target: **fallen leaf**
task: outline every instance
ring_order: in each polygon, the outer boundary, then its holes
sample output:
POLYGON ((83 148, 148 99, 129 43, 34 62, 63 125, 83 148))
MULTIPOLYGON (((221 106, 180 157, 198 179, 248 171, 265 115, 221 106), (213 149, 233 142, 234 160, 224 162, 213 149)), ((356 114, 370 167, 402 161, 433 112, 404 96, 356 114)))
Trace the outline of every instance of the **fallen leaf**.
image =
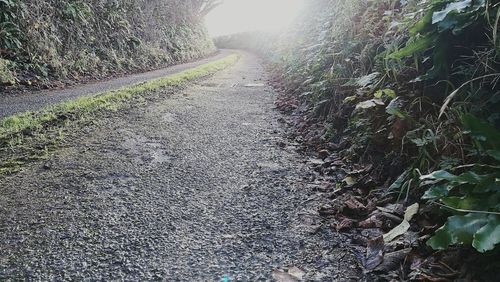
POLYGON ((381 106, 385 105, 382 100, 376 99, 372 99, 370 100, 361 102, 356 105, 356 109, 367 109, 372 108, 377 106, 381 106))
POLYGON ((365 220, 358 223, 359 227, 364 228, 380 228, 383 226, 383 222, 382 221, 379 217, 381 217, 377 214, 374 214, 365 220))
POLYGON ((384 245, 384 240, 382 236, 380 236, 376 238, 368 241, 366 256, 365 263, 364 261, 364 266, 367 270, 371 270, 376 268, 376 267, 382 263, 383 259, 383 254, 385 243, 384 245))
POLYGON ((344 181, 348 186, 352 186, 352 185, 356 184, 356 180, 352 177, 351 176, 347 176, 347 177, 343 179, 343 183, 344 181))
POLYGON ((410 227, 409 221, 403 220, 403 222, 397 226, 387 233, 383 235, 383 236, 385 243, 388 243, 392 241, 396 238, 402 235, 408 231, 410 227))
POLYGON ((386 272, 394 270, 399 268, 401 264, 401 263, 411 251, 413 249, 409 248, 404 249, 393 252, 385 254, 382 263, 376 267, 375 271, 381 271, 386 272))
POLYGON ((404 220, 397 226, 387 233, 383 235, 385 243, 388 243, 392 241, 396 238, 404 234, 409 230, 410 226, 409 221, 417 214, 419 207, 418 203, 415 203, 407 208, 404 215, 404 220))
POLYGON ((348 218, 344 218, 341 222, 336 225, 336 230, 339 231, 346 229, 349 229, 353 227, 354 225, 354 221, 348 218))
POLYGON ((351 210, 365 210, 366 208, 366 206, 365 205, 354 198, 351 198, 345 202, 345 205, 351 210))
POLYGON ((409 222, 413 217, 413 216, 417 214, 419 209, 419 205, 420 204, 416 203, 407 208, 404 215, 404 219, 409 222))

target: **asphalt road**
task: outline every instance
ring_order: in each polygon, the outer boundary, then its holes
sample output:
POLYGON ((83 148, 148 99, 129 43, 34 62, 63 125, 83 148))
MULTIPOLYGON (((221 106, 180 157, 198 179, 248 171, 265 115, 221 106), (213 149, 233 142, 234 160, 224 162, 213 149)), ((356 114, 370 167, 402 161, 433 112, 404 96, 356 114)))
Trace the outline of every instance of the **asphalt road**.
POLYGON ((266 83, 266 75, 258 59, 244 52, 241 60, 233 67, 179 91, 161 90, 143 103, 108 115, 77 133, 67 135, 64 146, 52 153, 48 160, 30 163, 22 172, 0 179, 0 281, 32 280, 37 281, 115 281, 220 281, 224 278, 234 281, 268 281, 273 279, 272 270, 294 268, 296 273, 303 271, 303 279, 314 281, 339 281, 356 280, 359 274, 354 257, 346 248, 344 237, 322 223, 310 198, 316 194, 307 187, 311 177, 309 169, 296 149, 283 135, 280 114, 272 106, 277 95, 266 83))
POLYGON ((58 90, 51 90, 37 91, 26 93, 16 93, 10 94, 0 93, 0 118, 23 112, 31 111, 35 111, 49 105, 77 98, 81 96, 87 96, 118 89, 122 87, 128 86, 149 80, 166 76, 181 72, 188 69, 222 58, 234 51, 228 50, 221 50, 216 54, 204 59, 188 63, 176 65, 161 69, 143 73, 129 75, 102 81, 99 81, 58 90))

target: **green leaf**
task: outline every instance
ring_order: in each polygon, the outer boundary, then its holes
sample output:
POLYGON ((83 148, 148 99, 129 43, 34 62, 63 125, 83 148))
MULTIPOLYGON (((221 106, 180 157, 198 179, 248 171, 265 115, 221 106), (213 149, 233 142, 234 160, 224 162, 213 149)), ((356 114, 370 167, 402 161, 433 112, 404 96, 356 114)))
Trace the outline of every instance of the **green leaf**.
POLYGON ((439 250, 447 248, 449 245, 461 243, 466 244, 470 244, 473 240, 475 233, 488 223, 488 215, 476 213, 470 213, 463 216, 455 216, 449 217, 447 223, 442 227, 436 231, 435 235, 428 240, 427 244, 434 249, 439 250))
POLYGON ((449 192, 449 190, 448 186, 444 185, 434 185, 426 191, 422 197, 422 199, 435 199, 442 198, 447 196, 449 192))
POLYGON ((355 101, 357 98, 357 96, 349 96, 345 98, 343 102, 345 103, 349 103, 355 101))
POLYGON ((500 132, 494 127, 488 123, 479 119, 471 114, 466 114, 462 116, 462 122, 466 130, 470 132, 471 137, 489 149, 497 150, 500 149, 500 132))
POLYGON ((433 34, 427 34, 429 35, 422 36, 415 40, 411 42, 408 42, 406 46, 403 48, 397 51, 390 54, 389 57, 395 59, 401 59, 405 57, 411 56, 417 53, 423 52, 430 48, 433 44, 435 40, 436 36, 433 34))
POLYGON ((463 173, 458 176, 443 170, 439 170, 441 171, 436 171, 428 175, 421 176, 420 179, 425 180, 431 179, 432 180, 445 180, 461 184, 484 184, 485 181, 489 181, 494 180, 494 175, 481 175, 476 173, 472 171, 468 171, 463 173))
POLYGON ((472 2, 472 0, 461 0, 463 1, 449 3, 444 10, 438 11, 439 12, 434 12, 432 16, 432 24, 435 24, 442 21, 446 18, 449 13, 454 12, 463 12, 466 8, 471 6, 472 2))
POLYGON ((394 99, 395 97, 396 99, 396 94, 394 90, 390 89, 382 89, 384 90, 379 90, 374 93, 374 97, 380 99, 382 98, 384 94, 390 98, 394 99))
POLYGON ((404 171, 406 172, 403 172, 389 188, 389 190, 400 189, 402 186, 408 175, 409 175, 409 171, 404 171))
POLYGON ((488 175, 481 175, 477 174, 472 171, 468 171, 458 176, 456 182, 465 183, 478 184, 489 179, 491 177, 488 175))
POLYGON ((374 83, 376 79, 380 76, 380 74, 379 72, 375 72, 356 79, 355 83, 357 86, 366 87, 374 83))
POLYGON ((453 181, 457 179, 458 177, 448 172, 443 170, 439 170, 427 175, 424 175, 420 177, 420 180, 425 180, 429 179, 438 180, 444 180, 453 181))
POLYGON ((385 105, 382 100, 376 99, 372 99, 370 100, 361 102, 356 105, 356 109, 366 109, 373 108, 373 107, 385 105))
POLYGON ((500 242, 500 216, 494 215, 490 215, 488 223, 484 226, 474 235, 474 239, 472 244, 474 248, 480 252, 483 252, 491 250, 500 242))
POLYGON ((482 209, 484 205, 485 206, 483 202, 484 198, 482 198, 466 196, 467 197, 450 197, 442 198, 441 201, 446 205, 453 208, 458 209, 473 210, 477 210, 482 209))
POLYGON ((487 215, 483 214, 474 213, 470 213, 464 216, 453 216, 448 219, 449 226, 452 233, 457 238, 458 242, 469 244, 472 242, 473 235, 483 226, 487 223, 487 215))
POLYGON ((428 240, 426 244, 435 250, 442 250, 447 248, 448 246, 456 243, 452 235, 449 231, 449 227, 447 222, 445 225, 440 228, 436 231, 434 236, 433 236, 428 240))
POLYGON ((486 153, 490 156, 497 160, 498 161, 500 161, 500 150, 488 150, 486 153))
POLYGON ((410 35, 414 36, 427 30, 431 25, 432 21, 433 11, 431 10, 429 10, 417 23, 410 28, 410 35))

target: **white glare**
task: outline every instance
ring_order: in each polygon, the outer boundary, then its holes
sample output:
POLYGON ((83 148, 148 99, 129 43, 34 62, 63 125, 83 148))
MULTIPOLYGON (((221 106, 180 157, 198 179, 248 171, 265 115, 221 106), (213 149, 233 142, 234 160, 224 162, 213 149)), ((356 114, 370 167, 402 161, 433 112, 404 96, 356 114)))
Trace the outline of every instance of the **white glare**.
POLYGON ((219 6, 207 15, 206 19, 206 23, 209 31, 212 36, 217 36, 249 31, 276 31, 282 29, 291 23, 302 7, 304 0, 225 0, 223 4, 219 6))

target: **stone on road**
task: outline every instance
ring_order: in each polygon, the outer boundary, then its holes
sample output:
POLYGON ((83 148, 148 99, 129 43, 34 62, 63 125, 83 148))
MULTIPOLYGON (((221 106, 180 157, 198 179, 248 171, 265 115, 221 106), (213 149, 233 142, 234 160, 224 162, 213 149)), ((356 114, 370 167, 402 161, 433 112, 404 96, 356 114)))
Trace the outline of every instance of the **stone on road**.
POLYGON ((342 238, 328 228, 312 228, 300 215, 310 213, 302 206, 311 196, 304 183, 308 169, 293 148, 282 148, 277 144, 283 141, 278 114, 273 108, 275 93, 265 83, 265 74, 257 59, 245 53, 237 65, 171 95, 166 92, 163 98, 111 114, 87 130, 88 134, 74 137, 50 156, 50 168, 42 162, 31 164, 19 173, 0 179, 0 280, 159 280, 220 281, 224 277, 239 281, 272 280, 273 269, 299 269, 305 272, 305 279, 320 280, 344 280, 356 274, 352 255, 342 249, 342 238))

